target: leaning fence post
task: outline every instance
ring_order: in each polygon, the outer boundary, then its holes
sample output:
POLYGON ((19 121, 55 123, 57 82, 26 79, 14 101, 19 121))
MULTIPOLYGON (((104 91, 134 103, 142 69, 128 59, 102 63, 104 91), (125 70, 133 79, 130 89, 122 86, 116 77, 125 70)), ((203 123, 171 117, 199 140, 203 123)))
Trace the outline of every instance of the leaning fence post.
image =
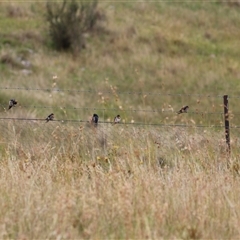
POLYGON ((224 108, 224 112, 225 128, 225 133, 226 141, 228 149, 228 153, 230 153, 231 150, 230 145, 230 135, 229 120, 228 105, 228 95, 224 95, 223 98, 224 108))

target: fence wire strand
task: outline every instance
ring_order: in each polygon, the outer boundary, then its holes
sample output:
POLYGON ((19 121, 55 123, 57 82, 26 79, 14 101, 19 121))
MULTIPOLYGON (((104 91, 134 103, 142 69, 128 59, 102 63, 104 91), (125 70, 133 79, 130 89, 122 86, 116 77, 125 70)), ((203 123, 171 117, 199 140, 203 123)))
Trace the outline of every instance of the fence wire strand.
MULTIPOLYGON (((99 125, 103 124, 116 125, 135 126, 147 126, 166 127, 174 127, 193 128, 224 128, 224 125, 197 125, 191 124, 193 125, 183 124, 169 124, 157 123, 153 123, 133 122, 122 122, 115 124, 112 123, 114 122, 106 121, 99 121, 98 123, 99 125)), ((0 120, 5 120, 5 121, 9 120, 18 121, 32 121, 30 122, 45 121, 47 125, 48 124, 51 122, 56 122, 65 123, 69 122, 74 123, 87 123, 91 124, 91 122, 87 120, 66 119, 56 119, 52 120, 47 123, 45 119, 37 118, 23 118, 5 117, 6 118, 0 117, 0 120)), ((240 128, 240 126, 235 126, 231 128, 240 128)))
MULTIPOLYGON (((87 110, 106 111, 127 112, 139 112, 158 113, 170 113, 177 114, 177 111, 175 111, 171 109, 155 109, 151 110, 147 109, 129 109, 111 108, 104 108, 86 107, 78 107, 52 106, 46 106, 18 105, 17 108, 27 108, 32 109, 30 108, 37 109, 59 109, 75 111, 83 110, 87 110)), ((188 111, 188 114, 204 114, 204 115, 208 114, 212 115, 217 114, 225 114, 222 112, 218 112, 200 111, 188 111)), ((2 103, 0 105, 4 108, 6 109, 7 108, 3 106, 7 105, 2 103)), ((236 115, 240 115, 240 113, 233 113, 236 115)))

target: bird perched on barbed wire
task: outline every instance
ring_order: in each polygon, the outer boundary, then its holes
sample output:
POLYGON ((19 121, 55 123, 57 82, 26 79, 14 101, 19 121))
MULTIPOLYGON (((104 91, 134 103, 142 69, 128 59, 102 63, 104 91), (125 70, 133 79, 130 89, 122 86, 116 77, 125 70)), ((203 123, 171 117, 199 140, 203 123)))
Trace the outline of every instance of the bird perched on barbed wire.
POLYGON ((46 120, 46 123, 53 120, 54 118, 54 114, 52 113, 49 115, 48 116, 45 120, 46 120))
POLYGON ((181 108, 177 113, 179 114, 183 113, 187 113, 187 112, 189 108, 189 106, 185 106, 181 108))
POLYGON ((9 102, 9 108, 7 109, 10 109, 16 105, 17 103, 18 102, 14 99, 11 99, 9 102))
POLYGON ((97 127, 98 121, 99 118, 97 114, 94 113, 91 120, 91 123, 94 124, 95 127, 97 127))
POLYGON ((120 123, 121 119, 120 115, 117 115, 114 119, 114 123, 112 124, 115 124, 120 123))

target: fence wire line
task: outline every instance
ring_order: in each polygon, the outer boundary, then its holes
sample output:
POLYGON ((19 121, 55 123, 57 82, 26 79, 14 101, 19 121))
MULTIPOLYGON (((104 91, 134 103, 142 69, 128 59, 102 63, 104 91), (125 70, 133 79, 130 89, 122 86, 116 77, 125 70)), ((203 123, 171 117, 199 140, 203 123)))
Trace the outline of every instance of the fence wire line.
MULTIPOLYGON (((18 108, 30 108, 49 109, 55 109, 74 110, 89 110, 106 111, 110 111, 129 112, 143 112, 162 113, 176 113, 178 112, 171 109, 157 109, 153 110, 141 109, 128 109, 108 108, 110 109, 104 108, 85 107, 66 107, 48 106, 39 106, 23 105, 19 105, 18 108)), ((210 114, 208 115, 215 114, 219 114, 221 115, 225 113, 221 112, 215 112, 191 111, 186 112, 189 114, 204 114, 202 115, 210 114)), ((3 108, 4 108, 4 104, 0 104, 3 108)), ((240 113, 235 113, 233 114, 239 115, 240 113)))
MULTIPOLYGON (((15 90, 34 91, 38 91, 55 92, 59 92, 86 93, 108 94, 116 95, 120 94, 131 95, 143 95, 162 96, 184 96, 188 97, 193 96, 198 97, 217 98, 222 98, 224 94, 222 95, 202 94, 197 94, 177 93, 168 93, 150 92, 146 92, 120 91, 113 91, 89 90, 81 90, 67 89, 47 88, 46 89, 40 88, 33 88, 13 87, 0 87, 0 90, 15 90)), ((236 96, 235 98, 240 98, 240 96, 236 96)))
MULTIPOLYGON (((224 125, 197 125, 177 124, 170 124, 152 123, 132 122, 122 122, 115 124, 113 122, 107 121, 99 121, 98 124, 112 124, 113 126, 116 125, 127 125, 125 126, 133 125, 146 126, 173 127, 195 128, 224 128, 224 125)), ((46 119, 38 118, 15 118, 7 117, 5 118, 0 118, 0 120, 7 120, 26 121, 30 121, 34 122, 39 121, 45 121, 47 124, 46 119)), ((75 123, 91 123, 91 121, 86 120, 66 119, 56 119, 49 121, 48 124, 51 122, 59 122, 64 123, 68 122, 75 123)), ((232 128, 240 128, 240 126, 235 126, 233 127, 229 127, 232 128)))

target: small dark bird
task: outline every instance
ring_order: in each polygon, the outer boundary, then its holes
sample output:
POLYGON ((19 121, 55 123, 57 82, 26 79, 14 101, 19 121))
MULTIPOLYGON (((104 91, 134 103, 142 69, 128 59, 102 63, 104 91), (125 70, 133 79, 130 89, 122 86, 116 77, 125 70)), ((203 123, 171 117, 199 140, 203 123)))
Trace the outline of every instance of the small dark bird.
POLYGON ((16 105, 17 103, 18 102, 14 99, 11 99, 9 102, 9 108, 7 109, 10 109, 16 105))
POLYGON ((98 123, 98 119, 99 119, 98 115, 94 113, 92 117, 92 120, 91 121, 95 126, 96 127, 98 123))
POLYGON ((114 119, 114 124, 116 124, 120 122, 121 120, 121 119, 120 115, 117 115, 114 119))
POLYGON ((181 108, 177 113, 179 114, 183 113, 187 113, 187 112, 189 108, 189 106, 185 106, 181 108))
POLYGON ((46 123, 53 120, 54 118, 54 114, 52 113, 45 119, 46 121, 46 123))

